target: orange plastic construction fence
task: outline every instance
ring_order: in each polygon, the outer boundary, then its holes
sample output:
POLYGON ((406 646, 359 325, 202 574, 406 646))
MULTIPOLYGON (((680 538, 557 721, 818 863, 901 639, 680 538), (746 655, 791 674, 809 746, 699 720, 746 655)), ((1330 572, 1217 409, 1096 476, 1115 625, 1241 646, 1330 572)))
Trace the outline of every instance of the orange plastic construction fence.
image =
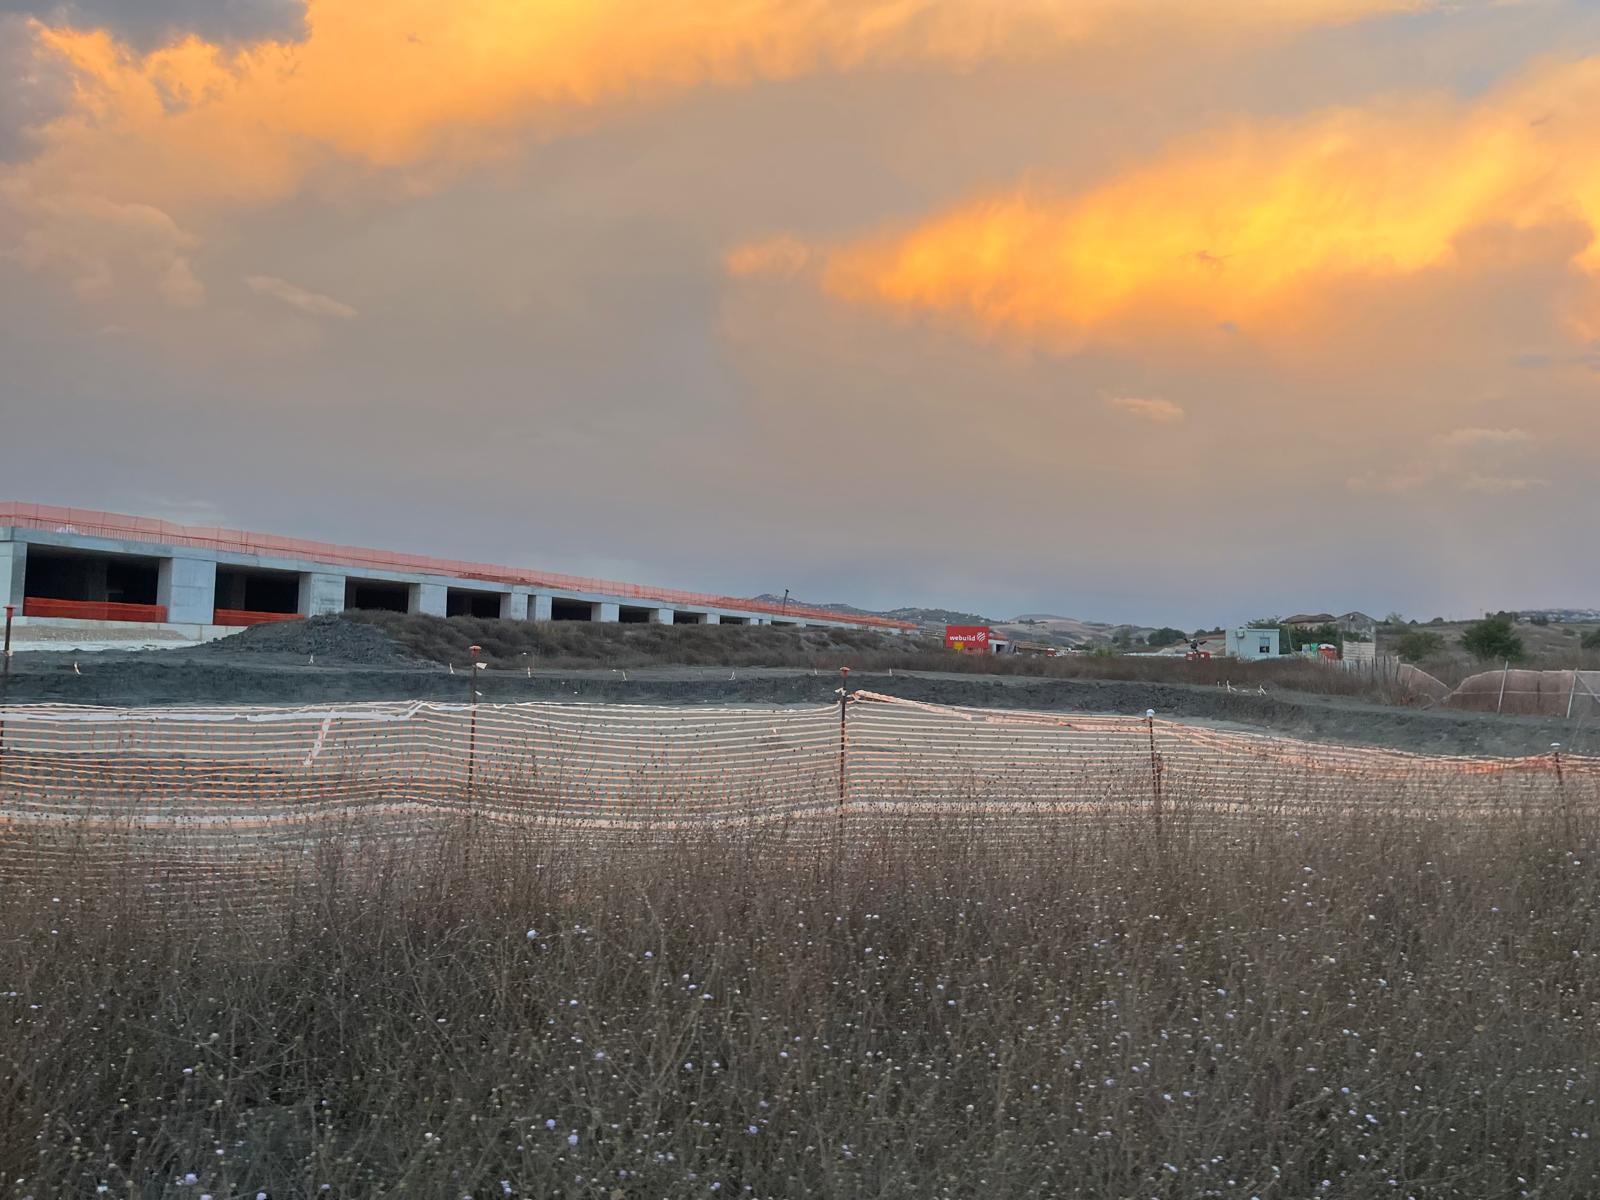
POLYGON ((218 608, 214 610, 213 624, 225 627, 247 627, 271 622, 296 620, 300 618, 300 614, 218 608))
POLYGON ((874 616, 850 614, 789 604, 633 584, 487 564, 384 551, 219 528, 189 526, 137 516, 66 507, 0 501, 0 528, 14 527, 255 555, 299 558, 332 565, 434 575, 539 588, 547 591, 599 594, 669 605, 732 609, 798 620, 826 620, 867 627, 907 630, 918 628, 912 623, 874 616))
POLYGON ((168 614, 167 606, 110 602, 82 601, 28 596, 24 598, 22 613, 23 617, 164 623, 168 614))

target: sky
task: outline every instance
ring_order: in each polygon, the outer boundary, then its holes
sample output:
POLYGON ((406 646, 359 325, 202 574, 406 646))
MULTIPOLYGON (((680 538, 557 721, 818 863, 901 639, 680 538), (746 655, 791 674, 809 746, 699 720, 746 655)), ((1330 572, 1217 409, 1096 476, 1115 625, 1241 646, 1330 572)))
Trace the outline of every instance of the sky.
POLYGON ((1504 607, 1600 606, 1600 557, 1592 553, 1600 459, 1600 6, 1586 0, 961 0, 202 0, 0 1, 0 496, 717 592, 1076 617, 1191 627, 1303 610, 1462 616, 1504 607))

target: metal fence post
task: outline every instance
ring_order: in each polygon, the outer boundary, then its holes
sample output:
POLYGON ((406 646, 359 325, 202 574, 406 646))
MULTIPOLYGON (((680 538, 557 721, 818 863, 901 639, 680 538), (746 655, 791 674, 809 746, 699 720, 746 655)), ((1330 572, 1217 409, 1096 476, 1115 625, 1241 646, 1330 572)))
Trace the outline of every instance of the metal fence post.
POLYGON ((471 667, 469 671, 470 693, 469 744, 467 779, 468 796, 470 801, 474 790, 477 730, 478 684, 479 671, 485 666, 480 660, 481 646, 475 644, 469 647, 472 658, 471 667))
POLYGON ((3 658, 0 662, 0 772, 3 772, 5 753, 5 725, 3 717, 4 710, 8 702, 12 652, 11 648, 13 619, 16 605, 12 604, 5 604, 3 658))
POLYGON ((1156 746, 1154 731, 1155 709, 1148 709, 1146 715, 1150 751, 1152 795, 1152 814, 1154 828, 1158 841, 1162 834, 1162 765, 1156 746))
POLYGON ((847 717, 849 700, 848 683, 850 668, 846 666, 840 668, 841 679, 840 698, 840 728, 838 774, 838 805, 841 809, 847 804, 847 757, 848 735, 847 717))

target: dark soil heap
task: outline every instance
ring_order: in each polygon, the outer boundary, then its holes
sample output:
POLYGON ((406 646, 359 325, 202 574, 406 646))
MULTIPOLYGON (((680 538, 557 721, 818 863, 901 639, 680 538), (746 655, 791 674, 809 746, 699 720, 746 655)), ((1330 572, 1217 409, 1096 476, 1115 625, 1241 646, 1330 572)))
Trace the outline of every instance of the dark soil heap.
POLYGON ((414 666, 425 661, 401 647, 389 634, 376 625, 348 620, 338 616, 320 616, 307 619, 256 625, 234 635, 185 650, 167 652, 209 657, 222 656, 257 655, 286 662, 306 663, 313 657, 320 662, 367 666, 414 666))

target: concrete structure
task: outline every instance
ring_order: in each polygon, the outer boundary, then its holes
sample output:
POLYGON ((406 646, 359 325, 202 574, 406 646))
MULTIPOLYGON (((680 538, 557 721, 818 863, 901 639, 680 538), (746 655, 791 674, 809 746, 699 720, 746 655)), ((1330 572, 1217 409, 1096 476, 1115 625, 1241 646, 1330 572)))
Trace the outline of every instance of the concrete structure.
POLYGON ((0 604, 15 604, 21 626, 140 625, 193 640, 214 637, 257 623, 341 612, 347 608, 375 608, 436 615, 466 615, 511 620, 864 627, 896 633, 914 631, 914 625, 884 618, 850 616, 792 605, 558 575, 522 569, 338 546, 239 531, 190 527, 125 515, 0 502, 0 604))
POLYGON ((1226 655, 1246 661, 1274 659, 1280 655, 1280 630, 1276 628, 1235 627, 1226 631, 1226 655))

